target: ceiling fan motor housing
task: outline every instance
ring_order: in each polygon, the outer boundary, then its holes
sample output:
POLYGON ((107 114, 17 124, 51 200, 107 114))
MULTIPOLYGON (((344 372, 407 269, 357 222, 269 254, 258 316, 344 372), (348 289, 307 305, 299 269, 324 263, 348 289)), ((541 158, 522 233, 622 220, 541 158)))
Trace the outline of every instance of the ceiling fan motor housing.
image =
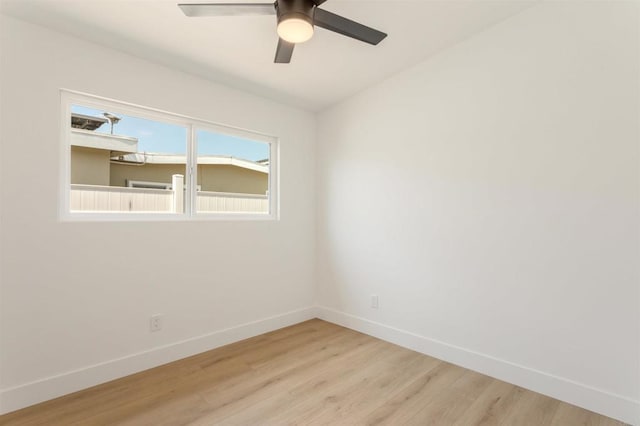
POLYGON ((278 0, 275 5, 278 23, 284 20, 294 18, 304 20, 313 26, 313 17, 315 4, 313 0, 278 0))

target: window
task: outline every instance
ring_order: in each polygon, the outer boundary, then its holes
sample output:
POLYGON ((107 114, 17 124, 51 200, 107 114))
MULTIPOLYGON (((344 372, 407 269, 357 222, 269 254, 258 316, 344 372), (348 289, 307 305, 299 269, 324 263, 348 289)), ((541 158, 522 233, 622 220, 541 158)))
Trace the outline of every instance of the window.
POLYGON ((137 219, 260 218, 276 218, 276 193, 275 166, 277 143, 275 138, 182 116, 68 91, 62 91, 63 146, 64 150, 62 212, 64 218, 137 219))
POLYGON ((269 179, 269 147, 264 143, 226 135, 211 130, 197 129, 195 135, 197 149, 196 176, 196 183, 199 188, 195 205, 196 212, 213 212, 223 210, 232 206, 243 211, 256 213, 268 211, 269 179))

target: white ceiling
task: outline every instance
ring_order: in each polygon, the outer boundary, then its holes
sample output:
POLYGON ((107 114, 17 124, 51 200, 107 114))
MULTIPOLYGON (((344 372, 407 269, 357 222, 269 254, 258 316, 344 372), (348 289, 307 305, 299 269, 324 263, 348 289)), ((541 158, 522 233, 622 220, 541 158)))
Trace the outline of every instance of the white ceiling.
MULTIPOLYGON (((176 5, 177 0, 2 0, 2 13, 64 32, 224 84, 311 110, 320 110, 351 95, 531 6, 536 0, 477 0, 473 1, 447 0, 441 1, 419 0, 327 0, 323 8, 388 33, 388 37, 377 46, 371 46, 319 28, 309 42, 296 46, 291 64, 273 64, 277 40, 275 16, 187 18, 176 5)), ((185 3, 203 3, 216 1, 184 0, 185 3)), ((253 0, 225 0, 219 2, 249 2, 253 0)))

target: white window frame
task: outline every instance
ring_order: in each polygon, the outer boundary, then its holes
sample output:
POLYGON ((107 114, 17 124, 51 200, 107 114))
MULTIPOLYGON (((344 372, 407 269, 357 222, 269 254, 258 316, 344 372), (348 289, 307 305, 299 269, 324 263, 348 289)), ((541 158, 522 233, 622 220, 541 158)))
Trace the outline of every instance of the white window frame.
POLYGON ((60 139, 61 143, 60 172, 59 216, 62 221, 181 221, 214 220, 279 220, 279 204, 278 200, 279 188, 279 142, 277 137, 261 133, 151 108, 61 88, 60 139), (71 138, 71 105, 78 105, 101 110, 117 112, 123 114, 185 127, 187 136, 186 144, 187 160, 185 171, 185 185, 188 189, 185 195, 185 213, 93 212, 78 212, 70 210, 71 174, 71 146, 69 142, 71 138), (196 182, 197 154, 196 130, 204 130, 266 143, 269 147, 268 197, 269 205, 269 213, 197 212, 195 208, 198 187, 196 182))

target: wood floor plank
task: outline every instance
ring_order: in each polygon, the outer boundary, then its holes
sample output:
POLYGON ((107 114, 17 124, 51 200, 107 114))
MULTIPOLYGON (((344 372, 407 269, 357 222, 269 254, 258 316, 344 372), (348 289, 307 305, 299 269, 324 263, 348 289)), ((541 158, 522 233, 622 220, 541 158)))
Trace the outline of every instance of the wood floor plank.
POLYGON ((151 387, 135 387, 133 391, 127 392, 125 397, 121 397, 118 404, 111 403, 102 405, 92 410, 94 414, 90 416, 85 415, 83 422, 87 424, 120 424, 125 423, 131 418, 135 417, 140 413, 144 413, 146 417, 161 418, 167 417, 162 413, 166 406, 180 400, 184 405, 188 401, 192 401, 193 407, 203 407, 200 391, 207 388, 210 383, 224 382, 230 378, 235 377, 249 371, 249 366, 236 359, 226 359, 214 370, 201 370, 194 375, 181 377, 177 376, 172 380, 161 383, 156 383, 151 387))
POLYGON ((117 425, 123 426, 216 425, 396 425, 561 426, 618 426, 622 423, 544 396, 321 320, 311 320, 216 349, 5 415, 0 416, 0 424, 8 426, 117 425))
POLYGON ((566 403, 560 403, 559 407, 554 416, 551 424, 554 426, 623 426, 623 422, 618 422, 612 419, 608 419, 597 414, 566 403))
POLYGON ((472 424, 476 426, 495 426, 499 425, 503 418, 508 415, 525 390, 517 386, 494 379, 486 389, 471 405, 460 418, 454 422, 454 426, 466 426, 472 424))
POLYGON ((524 392, 521 398, 516 402, 509 415, 504 418, 500 424, 506 426, 515 424, 525 426, 543 426, 551 424, 561 402, 554 399, 543 395, 532 392, 524 392))
POLYGON ((466 369, 463 375, 450 386, 439 393, 423 408, 410 418, 407 424, 416 426, 428 424, 434 424, 451 425, 457 420, 488 387, 493 380, 492 378, 466 369))
POLYGON ((309 373, 309 379, 292 388, 288 392, 273 396, 261 406, 257 406, 253 418, 257 415, 263 416, 268 413, 269 424, 293 424, 301 420, 300 416, 312 414, 315 407, 319 406, 318 400, 321 394, 326 394, 341 388, 357 374, 361 371, 361 366, 369 362, 373 353, 378 357, 389 351, 385 343, 377 340, 370 345, 363 345, 361 350, 351 352, 347 356, 329 360, 322 367, 309 373))
POLYGON ((433 358, 419 356, 396 363, 388 363, 389 365, 373 373, 370 379, 365 379, 354 387, 343 393, 343 397, 333 399, 330 409, 325 410, 311 420, 309 424, 326 425, 356 423, 362 420, 366 415, 379 406, 381 402, 385 400, 388 394, 397 392, 416 376, 426 373, 442 362, 433 358))
POLYGON ((325 374, 329 371, 340 371, 342 375, 325 378, 322 383, 313 383, 314 394, 335 381, 341 385, 353 375, 360 371, 362 363, 368 361, 373 354, 382 354, 390 350, 384 342, 368 339, 361 342, 355 341, 349 342, 354 346, 339 352, 340 356, 336 356, 336 352, 326 352, 322 358, 293 366, 288 370, 277 375, 269 375, 247 388, 247 383, 239 383, 237 389, 224 389, 224 391, 206 395, 205 398, 216 408, 215 412, 203 418, 201 422, 195 423, 204 425, 219 422, 229 422, 233 424, 249 424, 247 418, 254 416, 256 421, 263 418, 265 413, 271 416, 278 412, 274 404, 273 398, 279 396, 281 401, 288 405, 295 405, 293 394, 299 396, 304 393, 304 386, 309 387, 315 376, 325 374), (247 406, 252 409, 247 412, 247 406))
POLYGON ((318 375, 309 383, 305 383, 306 390, 294 389, 290 394, 298 396, 307 390, 307 398, 291 404, 275 417, 273 421, 290 424, 294 418, 300 424, 337 424, 355 421, 357 413, 366 410, 366 404, 377 401, 376 392, 382 389, 393 389, 412 376, 432 367, 440 361, 432 359, 427 360, 421 355, 409 350, 388 352, 386 343, 374 353, 370 353, 364 364, 360 362, 355 364, 342 362, 336 364, 335 368, 318 375))
POLYGON ((390 425, 405 424, 421 409, 441 392, 448 388, 454 382, 465 373, 465 369, 456 366, 448 363, 442 363, 431 370, 423 374, 386 400, 381 406, 372 412, 363 419, 363 423, 370 425, 390 425))

